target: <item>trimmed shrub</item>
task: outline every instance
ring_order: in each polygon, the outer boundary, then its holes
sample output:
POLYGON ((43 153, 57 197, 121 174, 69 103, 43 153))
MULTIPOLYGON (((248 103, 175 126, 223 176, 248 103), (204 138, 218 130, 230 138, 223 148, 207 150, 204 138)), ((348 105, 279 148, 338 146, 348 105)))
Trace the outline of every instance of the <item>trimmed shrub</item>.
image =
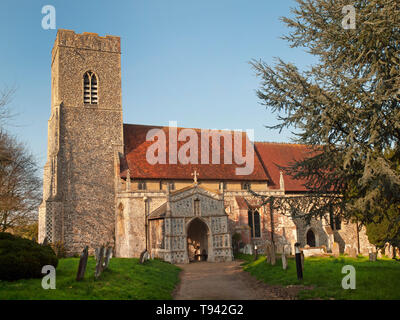
POLYGON ((53 250, 50 246, 43 246, 33 241, 15 236, 8 233, 0 233, 0 280, 4 280, 11 281, 26 278, 39 278, 45 276, 41 272, 43 266, 48 265, 52 265, 56 268, 58 264, 58 260, 53 250))

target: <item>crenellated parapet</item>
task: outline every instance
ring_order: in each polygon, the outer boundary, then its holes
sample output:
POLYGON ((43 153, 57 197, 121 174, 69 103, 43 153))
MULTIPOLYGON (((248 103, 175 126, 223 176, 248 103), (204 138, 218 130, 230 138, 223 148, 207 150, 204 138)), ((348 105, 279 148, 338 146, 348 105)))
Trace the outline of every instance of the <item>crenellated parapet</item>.
POLYGON ((121 53, 120 37, 116 36, 107 35, 103 37, 95 33, 85 32, 81 34, 78 34, 71 30, 59 29, 57 35, 54 48, 58 46, 70 47, 84 49, 106 52, 121 53))

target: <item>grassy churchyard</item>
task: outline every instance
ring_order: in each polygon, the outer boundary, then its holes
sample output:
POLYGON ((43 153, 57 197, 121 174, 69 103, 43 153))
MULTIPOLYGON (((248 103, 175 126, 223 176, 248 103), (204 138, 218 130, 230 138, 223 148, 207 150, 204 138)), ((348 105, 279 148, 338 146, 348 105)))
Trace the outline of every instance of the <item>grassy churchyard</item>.
POLYGON ((236 257, 246 261, 242 264, 243 269, 258 279, 263 281, 271 285, 279 285, 283 286, 296 285, 313 286, 312 290, 303 290, 299 292, 298 298, 303 299, 309 299, 322 298, 320 299, 363 300, 400 299, 400 262, 387 258, 379 259, 373 263, 366 257, 351 258, 347 256, 333 257, 310 257, 305 259, 303 275, 303 281, 297 280, 296 266, 294 258, 288 258, 288 268, 283 271, 280 257, 277 257, 276 264, 273 266, 265 262, 265 256, 260 256, 255 262, 253 256, 241 254, 236 257), (341 272, 344 265, 350 265, 354 266, 356 273, 356 289, 343 289, 341 283, 346 274, 341 272))
MULTIPOLYGON (((0 281, 0 300, 10 299, 15 300, 21 299, 26 300, 97 300, 106 299, 129 300, 172 299, 172 294, 179 281, 180 268, 176 266, 157 259, 146 261, 144 265, 139 264, 139 260, 134 258, 112 258, 107 269, 100 276, 98 280, 94 279, 96 261, 93 257, 89 257, 84 279, 79 282, 75 281, 80 258, 68 258, 60 259, 56 272, 56 289, 43 289, 41 283, 43 279, 23 279, 15 281, 0 281)), ((288 270, 283 270, 279 256, 274 266, 266 263, 265 256, 260 256, 255 262, 253 256, 241 254, 236 257, 244 261, 242 265, 243 269, 256 278, 265 282, 270 285, 284 286, 301 285, 313 288, 300 291, 298 295, 298 299, 372 299, 400 299, 400 262, 385 257, 372 263, 365 257, 351 258, 347 256, 333 257, 311 257, 305 259, 303 281, 297 280, 296 268, 294 258, 288 258, 288 270), (356 289, 343 289, 341 283, 346 274, 341 273, 344 265, 353 265, 356 272, 356 289)))
POLYGON ((75 281, 79 262, 79 258, 69 258, 59 259, 59 264, 56 270, 56 289, 43 289, 41 285, 42 279, 26 279, 9 282, 7 281, 0 281, 0 300, 10 299, 15 300, 19 299, 40 300, 64 299, 75 300, 98 300, 105 299, 110 300, 115 299, 119 300, 136 299, 140 300, 157 299, 172 299, 171 295, 176 285, 179 281, 179 274, 180 270, 177 266, 163 262, 157 259, 147 261, 144 265, 140 265, 138 259, 124 258, 111 258, 108 269, 106 269, 100 276, 96 281, 94 277, 96 261, 93 257, 89 257, 84 279, 79 282, 75 281))

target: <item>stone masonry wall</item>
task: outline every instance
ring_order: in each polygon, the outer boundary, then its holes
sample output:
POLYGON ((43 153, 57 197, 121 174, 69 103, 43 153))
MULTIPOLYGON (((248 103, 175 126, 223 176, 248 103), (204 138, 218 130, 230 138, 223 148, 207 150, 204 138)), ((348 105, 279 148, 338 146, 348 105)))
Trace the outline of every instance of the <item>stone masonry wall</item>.
MULTIPOLYGON (((120 38, 111 36, 103 37, 89 33, 77 34, 68 30, 59 30, 52 53, 52 107, 51 120, 59 112, 59 125, 52 120, 49 124, 49 144, 46 177, 44 181, 45 196, 44 201, 57 200, 57 210, 53 210, 54 234, 51 240, 59 240, 63 241, 69 254, 80 253, 85 245, 89 245, 91 253, 95 247, 108 242, 114 244, 115 210, 114 166, 114 150, 123 150, 120 49, 120 38), (95 72, 98 82, 98 104, 83 104, 83 78, 86 71, 95 72), (50 193, 51 187, 56 189, 50 193)), ((47 212, 48 205, 42 204, 42 217, 50 216, 50 211, 47 212)))

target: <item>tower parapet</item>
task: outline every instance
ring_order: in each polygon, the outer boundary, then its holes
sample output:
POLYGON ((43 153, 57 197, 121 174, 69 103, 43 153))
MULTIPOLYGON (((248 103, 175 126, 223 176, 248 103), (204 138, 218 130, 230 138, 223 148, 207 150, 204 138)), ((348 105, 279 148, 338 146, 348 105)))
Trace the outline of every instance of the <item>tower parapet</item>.
POLYGON ((78 34, 71 30, 59 29, 57 35, 55 42, 54 49, 57 45, 59 46, 70 47, 84 49, 99 51, 112 52, 117 53, 121 53, 120 44, 120 37, 116 36, 107 35, 103 37, 95 33, 85 32, 81 34, 78 34))

